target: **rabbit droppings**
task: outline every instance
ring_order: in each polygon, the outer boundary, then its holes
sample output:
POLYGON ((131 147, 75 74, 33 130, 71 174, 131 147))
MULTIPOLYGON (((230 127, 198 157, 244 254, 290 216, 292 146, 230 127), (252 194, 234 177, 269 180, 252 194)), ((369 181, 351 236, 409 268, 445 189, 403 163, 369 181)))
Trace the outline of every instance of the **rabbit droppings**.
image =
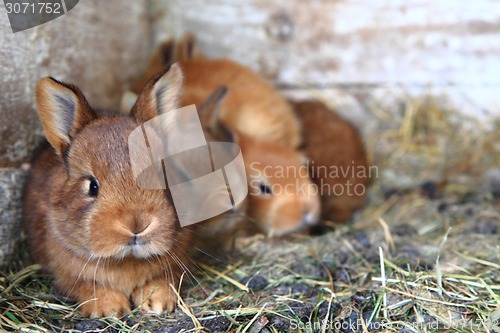
POLYGON ((56 286, 62 294, 83 303, 80 308, 84 315, 94 317, 126 314, 135 306, 147 312, 173 311, 176 303, 174 288, 178 288, 181 274, 188 269, 187 265, 191 244, 191 231, 187 228, 180 228, 169 190, 146 190, 138 188, 132 174, 128 148, 128 136, 136 127, 162 113, 176 108, 182 87, 183 75, 178 65, 172 65, 169 70, 153 78, 146 83, 129 117, 117 114, 104 115, 92 109, 79 89, 49 77, 41 79, 36 90, 37 107, 46 137, 53 149, 45 149, 34 162, 25 188, 24 205, 25 230, 33 258, 54 276, 56 286))

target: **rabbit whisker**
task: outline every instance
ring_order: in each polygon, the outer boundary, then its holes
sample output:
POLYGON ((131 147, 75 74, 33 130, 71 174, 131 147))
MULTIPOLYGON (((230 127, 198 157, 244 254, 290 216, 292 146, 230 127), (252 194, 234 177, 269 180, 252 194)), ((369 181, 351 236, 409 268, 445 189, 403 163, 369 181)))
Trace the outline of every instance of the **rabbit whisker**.
POLYGON ((94 255, 92 254, 91 253, 89 257, 87 260, 80 271, 78 276, 70 290, 66 293, 65 302, 70 298, 70 295, 76 286, 84 271, 90 261, 94 259, 94 255))

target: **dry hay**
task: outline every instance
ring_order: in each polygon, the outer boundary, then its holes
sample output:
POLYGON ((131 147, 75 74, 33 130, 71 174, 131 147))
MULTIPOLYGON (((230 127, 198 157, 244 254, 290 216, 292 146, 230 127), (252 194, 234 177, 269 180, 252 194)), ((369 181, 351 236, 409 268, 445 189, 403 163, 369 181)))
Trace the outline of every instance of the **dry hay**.
MULTIPOLYGON (((337 227, 321 236, 298 235, 282 240, 267 240, 257 236, 239 241, 236 249, 217 258, 200 256, 193 269, 197 282, 185 277, 179 307, 173 315, 158 316, 142 315, 137 311, 123 319, 88 320, 80 317, 77 304, 68 303, 54 292, 49 279, 41 273, 37 265, 27 266, 27 254, 22 245, 13 261, 1 271, 0 326, 5 330, 42 332, 57 331, 134 332, 152 331, 159 332, 231 331, 236 332, 327 332, 332 331, 355 332, 500 332, 500 249, 499 245, 500 221, 500 190, 496 189, 495 171, 500 165, 500 121, 488 127, 453 110, 442 109, 440 99, 425 97, 406 102, 399 117, 382 119, 374 137, 369 139, 369 154, 379 170, 379 177, 370 190, 370 203, 350 224, 337 227)), ((374 110, 374 114, 384 114, 379 110, 374 110)))

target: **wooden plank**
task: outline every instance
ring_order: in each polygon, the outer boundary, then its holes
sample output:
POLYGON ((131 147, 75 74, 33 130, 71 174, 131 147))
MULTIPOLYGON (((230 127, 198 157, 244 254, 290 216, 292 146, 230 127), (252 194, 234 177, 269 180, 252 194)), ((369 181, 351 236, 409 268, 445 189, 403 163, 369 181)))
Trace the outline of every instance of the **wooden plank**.
POLYGON ((35 109, 35 99, 34 92, 37 81, 42 77, 49 75, 61 80, 77 84, 83 91, 92 105, 105 108, 118 107, 123 90, 142 73, 151 52, 149 21, 146 0, 135 0, 124 5, 122 0, 83 0, 72 10, 65 15, 38 27, 14 34, 11 30, 3 2, 0 2, 0 180, 0 264, 9 256, 21 234, 21 191, 24 180, 24 171, 17 167, 31 158, 32 151, 43 136, 42 130, 35 109))
POLYGON ((124 6, 121 0, 90 0, 80 2, 75 8, 59 18, 37 27, 17 33, 12 33, 3 3, 0 3, 0 80, 0 141, 0 167, 17 166, 28 160, 33 148, 42 135, 41 129, 35 109, 34 89, 37 82, 41 77, 49 75, 61 80, 74 83, 81 88, 92 105, 104 108, 118 107, 121 94, 128 84, 140 75, 144 68, 151 50, 149 22, 146 0, 134 1, 124 6))
POLYGON ((449 0, 433 1, 428 0, 386 1, 352 0, 322 1, 278 0, 271 2, 259 0, 232 1, 175 0, 168 2, 156 1, 153 8, 162 14, 156 18, 156 41, 188 30, 197 34, 205 51, 212 56, 228 56, 256 69, 282 84, 293 85, 303 83, 311 84, 403 82, 421 84, 436 83, 499 84, 500 57, 500 5, 494 0, 460 1, 449 0))
POLYGON ((500 7, 495 0, 460 1, 450 0, 403 0, 381 1, 357 0, 276 0, 271 2, 259 0, 230 1, 174 0, 167 2, 153 1, 155 17, 155 41, 159 42, 169 36, 181 36, 185 31, 197 34, 203 50, 210 56, 232 58, 260 72, 280 86, 293 89, 315 87, 340 89, 346 91, 354 87, 367 91, 374 91, 381 87, 398 91, 403 87, 423 94, 430 88, 459 97, 458 106, 461 100, 468 100, 473 107, 465 112, 481 116, 484 111, 498 114, 500 106, 500 47, 500 7))
POLYGON ((22 216, 21 211, 21 203, 22 187, 25 179, 26 171, 22 169, 4 168, 0 168, 0 264, 4 262, 12 252, 16 243, 21 238, 21 220, 22 216))

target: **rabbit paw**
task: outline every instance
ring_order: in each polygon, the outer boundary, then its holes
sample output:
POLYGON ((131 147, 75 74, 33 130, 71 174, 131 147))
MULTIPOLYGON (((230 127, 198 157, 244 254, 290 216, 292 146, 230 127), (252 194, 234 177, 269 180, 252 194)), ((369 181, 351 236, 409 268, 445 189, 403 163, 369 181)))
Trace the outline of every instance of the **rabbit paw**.
POLYGON ((130 299, 122 293, 114 290, 101 287, 96 289, 93 298, 85 302, 81 306, 82 315, 93 318, 115 316, 121 316, 130 312, 130 299))
POLYGON ((158 315, 164 312, 171 312, 175 309, 176 301, 176 295, 168 283, 168 279, 156 279, 147 283, 143 286, 138 288, 133 292, 132 297, 134 305, 141 308, 144 312, 153 313, 158 315))

